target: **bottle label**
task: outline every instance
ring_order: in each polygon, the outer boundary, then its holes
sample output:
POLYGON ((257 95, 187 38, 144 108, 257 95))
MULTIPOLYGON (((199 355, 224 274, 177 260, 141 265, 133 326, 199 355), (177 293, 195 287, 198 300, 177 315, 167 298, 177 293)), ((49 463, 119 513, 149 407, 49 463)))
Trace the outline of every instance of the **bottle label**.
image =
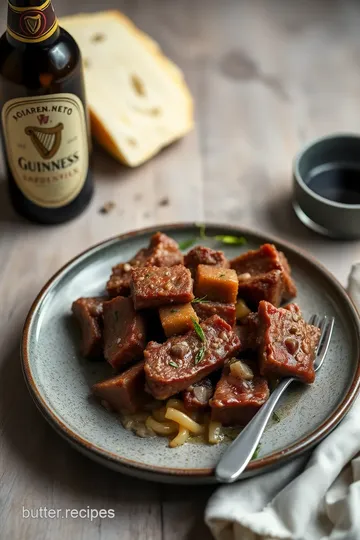
POLYGON ((14 99, 6 102, 2 110, 2 120, 7 157, 10 169, 16 183, 26 198, 41 207, 56 208, 69 204, 81 191, 87 176, 89 161, 89 151, 86 122, 83 104, 76 95, 65 93, 44 96, 30 97, 14 99))
POLYGON ((41 42, 49 38, 58 29, 58 22, 52 6, 51 0, 45 0, 41 5, 34 7, 18 7, 8 2, 8 14, 7 31, 13 38, 26 43, 36 43, 41 42))

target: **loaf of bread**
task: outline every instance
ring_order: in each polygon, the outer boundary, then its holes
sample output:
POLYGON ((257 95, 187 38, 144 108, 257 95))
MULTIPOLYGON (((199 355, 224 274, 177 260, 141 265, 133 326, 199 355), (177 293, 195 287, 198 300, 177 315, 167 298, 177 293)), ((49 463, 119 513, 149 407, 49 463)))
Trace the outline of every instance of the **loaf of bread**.
POLYGON ((62 18, 60 23, 76 40, 81 50, 83 58, 87 99, 90 110, 92 132, 97 141, 117 159, 132 167, 138 166, 160 151, 164 147, 187 133, 193 127, 193 104, 191 96, 180 69, 163 55, 157 43, 135 26, 131 21, 118 11, 107 11, 97 13, 83 14, 62 18))

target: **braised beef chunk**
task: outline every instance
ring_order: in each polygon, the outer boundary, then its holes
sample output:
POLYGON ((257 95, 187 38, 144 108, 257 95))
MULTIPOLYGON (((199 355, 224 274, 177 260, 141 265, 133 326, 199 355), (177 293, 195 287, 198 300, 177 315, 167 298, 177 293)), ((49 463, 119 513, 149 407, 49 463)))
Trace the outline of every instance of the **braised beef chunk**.
POLYGON ((90 358, 97 358, 102 356, 103 340, 103 326, 102 322, 103 304, 107 297, 92 297, 86 298, 82 297, 73 302, 72 307, 72 311, 80 325, 82 335, 81 352, 83 356, 90 358))
POLYGON ((121 263, 117 265, 112 268, 112 273, 107 283, 106 288, 108 293, 110 297, 123 296, 129 296, 130 292, 131 274, 131 269, 133 264, 133 260, 131 263, 121 263))
POLYGON ((278 309, 263 300, 259 305, 258 313, 259 319, 259 351, 260 371, 263 376, 295 376, 307 383, 313 382, 315 377, 313 364, 317 345, 320 337, 320 330, 304 321, 298 307, 294 305, 278 309))
POLYGON ((106 359, 114 368, 118 369, 137 360, 141 359, 143 351, 146 345, 146 339, 145 326, 143 318, 140 314, 135 311, 131 298, 117 297, 104 303, 103 309, 104 325, 104 354, 106 359))
MULTIPOLYGON (((268 399, 269 389, 285 376, 294 376, 306 383, 313 383, 315 375, 313 364, 321 330, 305 322, 298 306, 290 301, 297 293, 286 256, 272 244, 264 244, 259 249, 247 252, 230 261, 223 252, 203 246, 196 246, 183 256, 176 241, 158 231, 151 238, 148 246, 141 249, 128 261, 114 266, 107 287, 108 297, 80 298, 73 303, 72 310, 81 325, 83 354, 90 357, 103 357, 121 374, 93 385, 92 391, 105 408, 128 415, 141 412, 124 423, 128 427, 146 421, 146 426, 135 430, 149 433, 151 421, 163 422, 165 407, 150 411, 148 405, 153 399, 166 400, 173 395, 179 398, 185 410, 200 423, 208 423, 209 417, 225 426, 234 425, 245 426, 268 399)), ((175 447, 178 439, 169 444, 175 447)))
POLYGON ((272 303, 276 306, 279 306, 282 300, 288 300, 296 295, 296 287, 291 277, 291 270, 285 255, 277 250, 276 247, 270 244, 264 244, 257 250, 250 251, 230 261, 230 265, 237 273, 239 281, 239 296, 243 298, 256 307, 260 300, 266 300, 272 303))
POLYGON ((173 239, 169 237, 165 234, 157 231, 152 237, 150 241, 150 245, 147 252, 148 262, 149 265, 158 266, 165 266, 169 267, 181 264, 185 261, 183 255, 179 249, 178 243, 173 239))
POLYGON ((131 271, 132 267, 139 267, 147 265, 158 266, 171 266, 179 264, 183 264, 183 256, 179 249, 177 242, 163 233, 159 232, 151 237, 149 247, 141 249, 129 262, 119 264, 113 267, 111 276, 107 284, 107 289, 108 293, 111 297, 120 296, 128 296, 130 293, 131 271))
POLYGON ((253 417, 269 397, 269 389, 266 379, 255 374, 252 378, 245 379, 239 376, 232 375, 228 364, 224 369, 222 376, 216 387, 214 395, 210 402, 212 420, 220 422, 225 426, 234 425, 245 426, 253 417))
POLYGON ((213 395, 214 391, 214 386, 211 380, 208 377, 192 385, 183 392, 182 396, 184 404, 185 409, 190 412, 195 411, 202 410, 206 410, 209 406, 209 401, 213 395))
POLYGON ((150 342, 144 351, 146 380, 148 388, 153 396, 158 399, 165 399, 187 388, 207 376, 212 372, 222 367, 226 359, 236 353, 240 348, 240 340, 225 321, 215 314, 200 325, 204 340, 201 339, 195 329, 182 336, 172 337, 163 344, 150 342))
POLYGON ((234 331, 238 336, 241 342, 243 351, 250 350, 257 350, 258 346, 258 338, 257 340, 259 322, 257 313, 250 313, 242 322, 242 324, 235 326, 234 331))
POLYGON ((205 320, 211 316, 217 314, 231 326, 234 326, 236 321, 236 315, 235 304, 228 304, 217 302, 205 301, 207 302, 199 302, 193 303, 193 307, 198 316, 200 320, 205 320))
POLYGON ((151 396, 145 392, 145 384, 144 361, 142 361, 117 376, 103 381, 93 385, 92 392, 104 402, 104 406, 108 407, 117 412, 125 412, 134 413, 142 409, 144 405, 151 400, 151 396))
POLYGON ((283 301, 287 301, 293 298, 297 295, 297 291, 296 286, 291 276, 291 269, 286 257, 283 252, 279 252, 279 256, 283 269, 283 280, 284 288, 282 297, 283 301))
POLYGON ((140 268, 133 268, 132 273, 131 292, 135 308, 138 310, 171 304, 190 303, 194 298, 192 290, 193 286, 190 271, 182 265, 177 265, 170 267, 166 267, 148 266, 140 268))
POLYGON ((184 261, 185 266, 190 269, 192 276, 195 277, 195 272, 199 264, 201 264, 229 268, 229 262, 225 255, 222 251, 218 251, 202 246, 198 246, 194 248, 185 256, 184 261))
POLYGON ((239 282, 239 296, 245 300, 251 306, 256 309, 261 300, 266 300, 276 306, 279 306, 282 298, 283 286, 282 273, 278 270, 274 270, 265 274, 251 278, 247 281, 239 282))
POLYGON ((270 244, 264 244, 257 250, 251 250, 241 255, 230 261, 230 267, 236 270, 238 276, 242 276, 245 274, 249 274, 252 276, 257 276, 273 270, 283 270, 279 258, 279 253, 274 245, 270 244))

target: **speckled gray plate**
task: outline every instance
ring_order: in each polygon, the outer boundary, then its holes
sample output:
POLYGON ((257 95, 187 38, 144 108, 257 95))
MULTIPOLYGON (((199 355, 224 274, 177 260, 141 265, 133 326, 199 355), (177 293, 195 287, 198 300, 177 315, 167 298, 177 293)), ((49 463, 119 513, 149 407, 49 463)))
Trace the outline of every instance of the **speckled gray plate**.
MULTIPOLYGON (((122 472, 153 480, 178 483, 200 483, 215 482, 213 468, 225 448, 225 443, 215 446, 188 444, 176 449, 169 449, 167 438, 142 439, 123 429, 118 419, 89 398, 90 386, 110 374, 110 368, 105 364, 85 361, 78 353, 79 336, 70 311, 72 301, 78 297, 102 294, 112 266, 118 262, 128 260, 140 248, 146 245, 151 234, 160 229, 181 242, 192 237, 199 231, 194 225, 182 224, 148 229, 123 235, 95 246, 67 264, 47 283, 35 301, 26 320, 22 344, 22 358, 25 377, 34 400, 50 424, 75 447, 93 459, 122 472)), ((280 422, 270 424, 264 434, 258 458, 250 463, 244 475, 253 475, 264 471, 300 454, 315 445, 335 427, 349 409, 359 388, 360 370, 359 320, 356 312, 344 289, 322 266, 292 246, 250 231, 225 226, 207 225, 207 235, 223 234, 244 235, 248 241, 248 247, 222 247, 229 258, 268 241, 273 242, 288 255, 299 291, 297 299, 306 317, 315 312, 335 316, 336 320, 332 342, 326 360, 313 385, 294 385, 285 397, 279 409, 280 422)), ((219 247, 213 239, 198 243, 219 247)))

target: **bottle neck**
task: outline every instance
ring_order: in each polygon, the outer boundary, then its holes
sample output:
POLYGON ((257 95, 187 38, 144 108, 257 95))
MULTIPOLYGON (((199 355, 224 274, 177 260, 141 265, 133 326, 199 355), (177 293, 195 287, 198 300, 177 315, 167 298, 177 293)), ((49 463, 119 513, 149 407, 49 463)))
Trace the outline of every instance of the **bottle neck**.
POLYGON ((52 41, 59 31, 58 22, 50 0, 8 0, 7 34, 13 43, 24 43, 22 44, 34 43, 47 44, 48 40, 52 41))

